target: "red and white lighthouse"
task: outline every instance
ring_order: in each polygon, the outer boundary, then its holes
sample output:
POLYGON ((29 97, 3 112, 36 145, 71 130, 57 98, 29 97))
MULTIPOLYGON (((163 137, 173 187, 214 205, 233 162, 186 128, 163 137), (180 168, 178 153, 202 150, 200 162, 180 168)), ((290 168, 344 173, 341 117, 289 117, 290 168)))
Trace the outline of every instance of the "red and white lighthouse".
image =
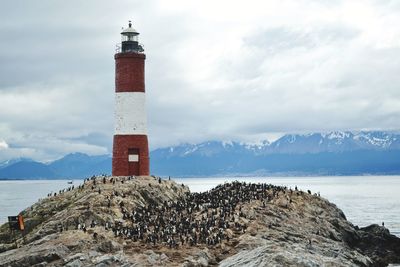
POLYGON ((129 20, 129 27, 125 29, 121 32, 122 38, 121 48, 115 55, 115 133, 113 141, 112 175, 117 176, 136 176, 149 175, 149 154, 147 132, 147 119, 145 105, 145 56, 143 48, 138 41, 138 37, 139 33, 133 28, 129 20))

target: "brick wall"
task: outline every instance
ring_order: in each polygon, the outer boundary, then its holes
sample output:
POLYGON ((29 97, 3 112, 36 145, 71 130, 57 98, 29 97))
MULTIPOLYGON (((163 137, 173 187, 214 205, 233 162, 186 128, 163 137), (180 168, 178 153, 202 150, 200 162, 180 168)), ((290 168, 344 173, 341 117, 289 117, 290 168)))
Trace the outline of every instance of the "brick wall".
POLYGON ((120 53, 115 55, 115 60, 116 64, 115 71, 115 86, 116 92, 145 92, 145 56, 144 54, 130 53, 120 53))
POLYGON ((149 159, 148 140, 147 135, 114 135, 113 146, 112 173, 114 176, 145 175, 149 175, 149 159), (129 150, 137 150, 139 153, 139 162, 128 162, 129 150))

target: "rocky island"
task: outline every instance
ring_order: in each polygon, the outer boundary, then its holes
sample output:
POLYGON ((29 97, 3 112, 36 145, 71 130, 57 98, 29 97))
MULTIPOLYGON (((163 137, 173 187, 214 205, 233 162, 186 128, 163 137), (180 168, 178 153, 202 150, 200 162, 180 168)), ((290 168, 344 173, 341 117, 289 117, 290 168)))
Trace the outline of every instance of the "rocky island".
POLYGON ((139 266, 341 266, 383 266, 400 262, 400 239, 390 233, 385 227, 376 225, 360 228, 351 224, 340 209, 319 195, 294 189, 266 184, 253 184, 237 182, 223 184, 203 193, 191 193, 185 185, 155 177, 102 177, 89 178, 81 185, 53 193, 21 212, 26 221, 24 233, 11 233, 7 223, 0 226, 0 266, 139 266))

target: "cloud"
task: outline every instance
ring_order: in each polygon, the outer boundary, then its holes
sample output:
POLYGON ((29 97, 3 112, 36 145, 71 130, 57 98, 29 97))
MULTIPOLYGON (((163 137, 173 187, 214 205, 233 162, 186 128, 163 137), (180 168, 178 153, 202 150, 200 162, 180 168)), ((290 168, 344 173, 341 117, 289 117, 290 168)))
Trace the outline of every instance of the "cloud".
POLYGON ((5 149, 9 148, 8 147, 8 144, 3 140, 0 140, 0 150, 5 149))
POLYGON ((251 0, 246 3, 235 1, 120 1, 116 5, 105 1, 48 1, 34 2, 18 0, 4 4, 0 12, 0 33, 5 39, 0 44, 0 137, 10 148, 0 150, 0 159, 18 155, 45 161, 61 157, 66 153, 78 151, 91 154, 110 153, 113 132, 114 76, 114 53, 120 29, 131 18, 138 30, 147 55, 146 64, 146 82, 150 148, 188 142, 199 142, 207 140, 233 140, 251 142, 289 132, 377 129, 399 130, 400 119, 399 62, 395 59, 400 56, 400 9, 397 1, 263 1, 251 0))

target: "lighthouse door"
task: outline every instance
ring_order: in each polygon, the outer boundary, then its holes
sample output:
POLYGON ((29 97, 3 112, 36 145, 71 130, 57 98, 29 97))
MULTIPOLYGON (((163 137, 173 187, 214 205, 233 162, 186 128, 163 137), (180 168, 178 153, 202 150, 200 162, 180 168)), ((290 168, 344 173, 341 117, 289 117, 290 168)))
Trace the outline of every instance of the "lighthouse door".
POLYGON ((133 149, 133 148, 128 150, 128 161, 129 175, 139 175, 139 149, 133 149))

